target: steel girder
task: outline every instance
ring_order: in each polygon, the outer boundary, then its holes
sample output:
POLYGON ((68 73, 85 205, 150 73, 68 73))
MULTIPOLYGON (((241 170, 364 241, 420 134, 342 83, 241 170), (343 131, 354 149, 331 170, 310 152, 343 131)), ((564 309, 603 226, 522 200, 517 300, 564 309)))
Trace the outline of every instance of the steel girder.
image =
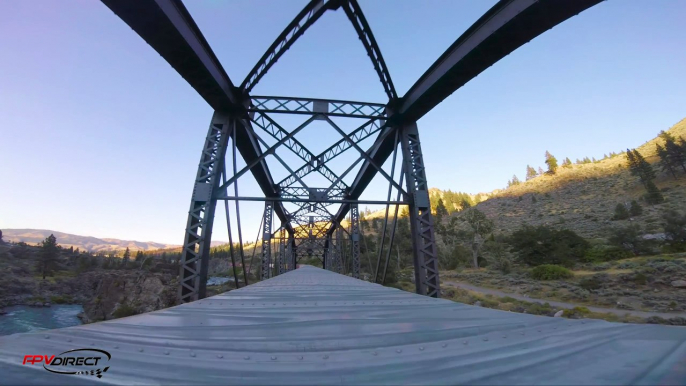
POLYGON ((397 94, 390 76, 390 74, 374 37, 363 13, 359 5, 356 0, 351 0, 343 4, 343 8, 346 14, 353 25, 374 67, 388 97, 389 103, 394 103, 397 99, 397 94))
POLYGON ((271 277, 271 250, 272 228, 272 224, 274 204, 272 201, 266 201, 263 216, 262 248, 261 265, 261 279, 265 280, 271 277))
POLYGON ((351 245, 352 267, 352 273, 355 278, 360 278, 360 240, 359 217, 359 208, 357 204, 352 204, 350 212, 351 245))
POLYGON ((432 297, 439 297, 438 259, 434 233, 434 226, 430 207, 429 194, 419 136, 416 123, 402 128, 401 135, 401 144, 408 191, 410 192, 410 221, 414 258, 415 280, 418 293, 432 297))
POLYGON ((185 233, 180 265, 180 276, 179 297, 182 302, 194 301, 206 297, 206 282, 208 267, 208 260, 216 201, 214 197, 218 189, 230 132, 230 117, 225 114, 215 112, 206 138, 198 168, 185 233))
POLYGON ((251 96, 251 103, 247 108, 248 112, 295 114, 313 115, 314 114, 352 118, 365 118, 369 119, 385 117, 386 106, 386 104, 323 99, 266 96, 251 96))
POLYGON ((307 29, 329 9, 337 9, 340 5, 341 1, 337 0, 311 0, 307 5, 283 31, 272 44, 246 77, 241 86, 241 90, 247 93, 251 92, 253 88, 259 81, 278 60, 307 29))
POLYGON ((544 32, 587 9, 601 2, 603 0, 501 0, 482 16, 449 47, 420 78, 403 97, 396 112, 397 116, 405 122, 415 122, 447 97, 493 64, 544 32))

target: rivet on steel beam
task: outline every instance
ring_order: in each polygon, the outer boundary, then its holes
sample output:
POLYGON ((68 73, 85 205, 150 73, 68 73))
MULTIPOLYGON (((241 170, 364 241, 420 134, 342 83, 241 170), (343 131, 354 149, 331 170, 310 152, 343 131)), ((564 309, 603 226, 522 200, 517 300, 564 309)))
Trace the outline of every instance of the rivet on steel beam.
POLYGON ((137 351, 142 352, 145 350, 143 348, 138 348, 140 349, 137 351))
POLYGON ((115 349, 119 349, 119 346, 117 345, 114 346, 115 349))
POLYGON ((72 342, 72 339, 70 338, 66 340, 68 341, 66 342, 72 342))
POLYGON ((372 355, 376 356, 379 354, 375 351, 371 353, 373 354, 372 355))
POLYGON ((250 356, 246 356, 242 359, 246 360, 250 360, 250 356))
POLYGON ((305 358, 303 356, 299 356, 298 358, 299 360, 303 360, 305 358))
POLYGON ((463 345, 467 345, 468 344, 468 340, 464 340, 466 341, 463 341, 463 345))
POLYGON ((168 350, 164 352, 164 355, 169 355, 170 354, 170 350, 169 352, 168 350))
POLYGON ((483 341, 488 341, 488 337, 483 337, 483 339, 482 337, 483 341))
POLYGON ((223 355, 222 354, 218 354, 217 357, 217 358, 221 358, 219 359, 223 358, 223 355))
POLYGON ((402 351, 402 349, 396 349, 397 354, 398 353, 401 353, 402 351))
POLYGON ((190 355, 191 357, 195 357, 197 355, 193 352, 191 352, 190 355))
POLYGON ((275 356, 271 356, 271 360, 275 360, 278 358, 275 356))
POLYGON ((323 359, 327 359, 330 357, 328 355, 324 355, 323 358, 323 359))
POLYGON ((49 339, 50 337, 47 335, 44 336, 45 339, 49 339))

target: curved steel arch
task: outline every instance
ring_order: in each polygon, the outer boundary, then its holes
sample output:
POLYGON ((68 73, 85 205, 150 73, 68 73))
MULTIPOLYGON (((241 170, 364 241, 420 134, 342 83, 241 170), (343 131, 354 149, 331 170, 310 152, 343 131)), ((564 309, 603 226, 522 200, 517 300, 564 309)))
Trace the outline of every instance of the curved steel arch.
POLYGON ((262 277, 269 277, 273 236, 279 237, 278 273, 294 268, 297 257, 320 247, 326 267, 359 276, 359 210, 360 196, 374 177, 381 173, 399 193, 396 199, 385 204, 409 204, 417 293, 438 297, 440 288, 433 230, 423 158, 416 121, 457 89, 514 50, 559 23, 600 2, 600 0, 501 0, 468 29, 417 81, 402 98, 398 98, 387 67, 357 0, 312 0, 285 29, 253 68, 239 88, 234 86, 181 0, 101 0, 167 61, 215 110, 198 169, 183 248, 180 297, 183 302, 203 298, 214 211, 217 200, 262 200, 266 202, 263 217, 263 242, 262 277), (297 39, 328 10, 344 8, 368 54, 389 99, 387 105, 320 99, 271 97, 251 97, 250 91, 297 39), (254 116, 268 112, 312 115, 311 120, 329 120, 328 116, 372 119, 349 134, 337 129, 343 138, 318 155, 308 150, 285 129, 274 122, 263 127, 278 143, 271 147, 253 130, 254 116), (264 194, 265 198, 239 197, 235 178, 227 178, 223 162, 229 143, 241 154, 264 194), (342 175, 336 175, 326 163, 348 149, 359 150, 360 156, 342 175), (381 167, 398 146, 402 149, 400 183, 406 182, 404 190, 381 167), (277 146, 287 147, 306 162, 294 172, 274 151, 277 146), (267 156, 275 156, 291 174, 276 185, 266 162, 267 156), (333 185, 323 188, 306 187, 301 179, 313 171, 323 173, 333 185), (293 226, 307 226, 311 227, 309 239, 298 242, 293 226), (360 161, 362 165, 349 188, 342 180, 360 161), (377 133, 375 143, 365 151, 357 143, 377 133), (227 183, 221 184, 220 179, 234 183, 235 196, 228 196, 227 183), (298 203, 297 209, 289 213, 284 207, 283 202, 298 203), (350 211, 351 230, 343 228, 343 220, 350 211), (341 204, 339 210, 332 215, 326 207, 335 203, 341 204), (272 213, 281 221, 281 227, 271 226, 272 213), (305 215, 305 209, 317 213, 317 220, 305 215), (351 249, 341 248, 347 242, 351 249))

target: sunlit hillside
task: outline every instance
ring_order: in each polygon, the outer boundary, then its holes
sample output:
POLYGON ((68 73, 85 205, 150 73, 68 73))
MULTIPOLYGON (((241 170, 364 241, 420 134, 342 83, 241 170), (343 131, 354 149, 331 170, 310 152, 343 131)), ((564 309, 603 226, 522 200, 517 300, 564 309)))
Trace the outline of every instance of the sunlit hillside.
MULTIPOLYGON (((586 164, 574 164, 567 168, 559 167, 555 175, 544 174, 506 189, 494 192, 486 199, 476 206, 495 222, 496 231, 509 233, 523 224, 538 225, 544 224, 563 227, 574 231, 586 238, 605 237, 611 226, 631 221, 640 224, 647 233, 661 233, 661 213, 668 209, 675 209, 683 211, 686 207, 686 173, 677 173, 677 179, 666 173, 659 172, 656 144, 664 141, 658 138, 653 138, 636 149, 651 163, 657 174, 655 183, 665 197, 665 202, 654 206, 647 204, 642 197, 647 192, 638 179, 629 173, 625 153, 620 154, 614 157, 586 164), (628 203, 635 199, 643 208, 644 213, 631 219, 622 221, 612 221, 615 207, 619 203, 628 203)), ((667 131, 674 136, 686 138, 686 118, 667 131)))

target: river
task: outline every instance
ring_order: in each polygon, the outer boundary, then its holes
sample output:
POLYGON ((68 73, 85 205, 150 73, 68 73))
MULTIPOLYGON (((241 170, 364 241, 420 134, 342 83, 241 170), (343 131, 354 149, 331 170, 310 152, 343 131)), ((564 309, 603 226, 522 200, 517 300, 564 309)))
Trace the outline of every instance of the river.
POLYGON ((3 309, 8 314, 0 315, 0 336, 12 334, 75 326, 82 324, 76 315, 83 311, 82 305, 54 305, 49 307, 10 306, 3 309))

